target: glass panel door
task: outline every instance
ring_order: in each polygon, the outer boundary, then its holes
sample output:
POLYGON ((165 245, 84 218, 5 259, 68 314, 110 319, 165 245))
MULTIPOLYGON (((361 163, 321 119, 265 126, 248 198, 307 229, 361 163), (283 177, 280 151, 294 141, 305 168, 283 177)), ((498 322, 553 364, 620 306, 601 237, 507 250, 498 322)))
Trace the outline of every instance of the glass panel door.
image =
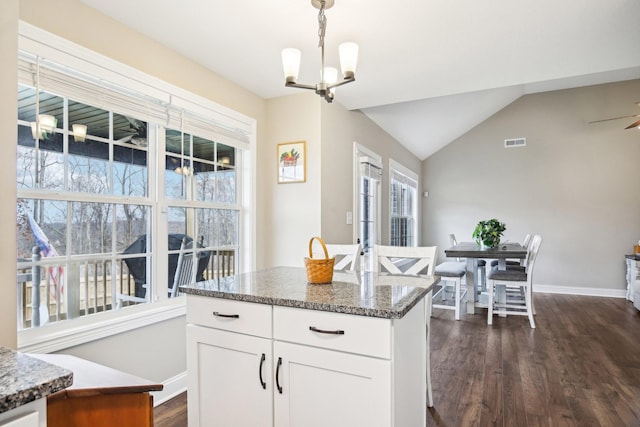
POLYGON ((382 170, 381 164, 379 160, 373 157, 358 155, 358 187, 357 191, 358 195, 357 207, 358 229, 358 233, 357 242, 361 244, 363 249, 362 261, 364 270, 372 270, 373 267, 371 257, 374 245, 380 242, 379 237, 380 223, 379 225, 380 211, 380 182, 382 170))

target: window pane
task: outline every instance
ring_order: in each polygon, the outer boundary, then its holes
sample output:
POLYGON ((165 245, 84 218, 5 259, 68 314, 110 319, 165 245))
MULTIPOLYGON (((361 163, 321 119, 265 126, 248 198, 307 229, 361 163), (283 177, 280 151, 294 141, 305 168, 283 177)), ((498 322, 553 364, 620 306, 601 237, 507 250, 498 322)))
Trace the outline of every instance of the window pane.
POLYGON ((116 143, 127 143, 142 147, 146 147, 148 144, 148 124, 141 120, 115 113, 113 115, 113 138, 116 143))
POLYGON ((216 158, 215 151, 216 145, 214 141, 203 138, 197 136, 193 136, 193 157, 201 160, 205 160, 214 163, 216 158))
POLYGON ((18 126, 19 144, 17 148, 17 188, 36 188, 36 170, 35 166, 36 160, 36 155, 35 144, 33 140, 31 140, 31 147, 27 144, 23 144, 22 133, 27 133, 30 131, 23 126, 18 126))
POLYGON ((146 243, 137 245, 131 245, 138 239, 146 236, 151 227, 151 210, 149 206, 124 204, 125 205, 115 205, 116 227, 116 252, 121 252, 127 250, 127 253, 146 253, 146 243))
POLYGON ((110 186, 109 161, 109 112, 102 109, 70 100, 69 105, 69 190, 80 193, 111 194, 110 186), (86 135, 83 139, 80 134, 74 136, 73 125, 86 125, 86 135), (94 139, 100 137, 101 140, 94 139))
POLYGON ((168 233, 188 234, 187 225, 187 209, 185 208, 170 207, 167 214, 168 220, 168 233))
POLYGON ((17 204, 17 256, 21 259, 31 259, 34 247, 38 247, 45 257, 60 256, 65 256, 67 247, 66 242, 66 232, 67 202, 30 199, 18 199, 17 204))
POLYGON ((177 157, 167 155, 165 163, 165 196, 174 199, 186 199, 187 185, 187 177, 181 173, 183 167, 189 165, 184 163, 182 159, 177 157))
POLYGON ((123 255, 123 259, 118 260, 116 272, 117 276, 116 285, 116 304, 125 305, 136 303, 145 302, 153 286, 151 266, 152 258, 151 252, 152 237, 148 232, 151 228, 151 208, 143 205, 125 205, 115 205, 116 227, 116 252, 123 255), (130 256, 140 254, 145 256, 130 256))
MULTIPOLYGON (((216 144, 216 163, 206 162, 195 162, 197 200, 202 201, 210 201, 218 203, 231 204, 236 204, 236 174, 234 165, 235 163, 235 148, 221 144, 216 144)), ((210 142, 213 147, 213 141, 210 142)))
POLYGON ((173 153, 179 155, 189 156, 191 151, 190 152, 191 137, 190 135, 177 130, 167 129, 165 133, 166 149, 166 153, 173 153))
POLYGON ((224 210, 218 210, 219 214, 219 243, 223 246, 238 246, 239 215, 238 211, 232 210, 224 210))
POLYGON ((70 146, 73 142, 78 144, 82 143, 80 135, 74 135, 74 125, 82 125, 86 126, 86 135, 85 140, 93 136, 105 139, 109 139, 110 131, 110 123, 109 112, 100 108, 95 107, 71 100, 68 101, 69 106, 68 108, 69 122, 68 126, 70 146), (77 141, 75 140, 74 136, 78 136, 77 141))
POLYGON ((165 160, 165 195, 171 198, 184 200, 190 199, 189 195, 193 173, 193 166, 190 158, 191 146, 191 135, 180 132, 175 130, 167 129, 165 133, 165 147, 167 154, 165 160))
POLYGON ((69 144, 69 190, 75 192, 84 192, 96 194, 106 194, 110 193, 109 166, 109 144, 93 140, 87 140, 82 143, 75 143, 69 144))
POLYGON ((143 197, 147 196, 148 180, 148 169, 147 165, 148 159, 147 151, 132 147, 114 146, 114 158, 113 169, 114 189, 113 193, 116 195, 133 196, 138 196, 143 197))
POLYGON ((71 235, 74 236, 71 253, 73 255, 105 253, 112 253, 113 213, 113 205, 109 203, 99 203, 71 202, 71 235))
POLYGON ((52 136, 46 141, 39 141, 37 145, 39 145, 40 149, 36 149, 36 143, 33 138, 30 138, 31 132, 30 128, 23 126, 18 126, 17 169, 17 188, 38 188, 52 190, 64 189, 64 172, 62 134, 56 134, 52 136))

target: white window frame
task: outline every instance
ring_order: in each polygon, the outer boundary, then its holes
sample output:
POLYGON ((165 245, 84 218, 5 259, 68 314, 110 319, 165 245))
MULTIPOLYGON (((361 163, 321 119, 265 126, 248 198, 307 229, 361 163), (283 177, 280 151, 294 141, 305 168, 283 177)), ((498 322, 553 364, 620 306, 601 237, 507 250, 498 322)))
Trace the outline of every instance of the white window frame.
MULTIPOLYGON (((238 140, 233 137, 239 133, 244 136, 241 159, 238 168, 237 184, 240 209, 239 219, 240 225, 239 244, 241 248, 239 260, 239 272, 251 271, 255 266, 255 223, 256 149, 256 120, 124 64, 24 22, 19 21, 18 50, 31 53, 96 77, 105 79, 120 86, 164 100, 176 108, 182 108, 208 118, 218 126, 216 139, 223 143, 238 146, 238 140)), ((130 307, 125 310, 113 310, 76 319, 18 331, 18 350, 26 352, 49 352, 56 351, 184 315, 186 311, 184 298, 171 298, 130 307)), ((166 210, 162 213, 162 207, 167 205, 163 192, 158 200, 155 218, 166 217, 166 210)), ((156 232, 162 231, 162 226, 155 221, 156 232)), ((199 126, 199 122, 192 125, 199 126)), ((155 271, 159 271, 154 264, 155 271)))
POLYGON ((413 205, 413 212, 412 212, 414 227, 413 231, 414 235, 414 242, 413 246, 418 246, 419 226, 419 174, 413 171, 397 161, 393 159, 389 159, 389 209, 388 213, 389 223, 389 242, 391 242, 391 234, 392 228, 391 224, 392 218, 392 195, 393 187, 392 183, 393 179, 393 172, 395 171, 415 181, 416 183, 416 192, 413 205))

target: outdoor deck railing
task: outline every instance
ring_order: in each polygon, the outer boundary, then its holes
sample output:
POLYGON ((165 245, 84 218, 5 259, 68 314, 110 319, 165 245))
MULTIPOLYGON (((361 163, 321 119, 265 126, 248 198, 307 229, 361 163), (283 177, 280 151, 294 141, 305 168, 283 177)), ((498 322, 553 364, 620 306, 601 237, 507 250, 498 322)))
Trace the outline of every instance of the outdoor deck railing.
MULTIPOLYGON (((53 322, 85 316, 114 309, 118 306, 115 300, 117 294, 135 296, 135 281, 127 266, 124 259, 116 259, 117 264, 114 270, 111 265, 114 261, 110 259, 99 260, 78 258, 71 261, 49 258, 40 259, 38 254, 30 261, 20 260, 17 271, 18 311, 18 329, 27 329, 53 322)), ((210 250, 211 254, 203 274, 204 280, 233 275, 235 271, 236 259, 236 250, 210 250)), ((126 300, 121 306, 137 304, 126 300)))

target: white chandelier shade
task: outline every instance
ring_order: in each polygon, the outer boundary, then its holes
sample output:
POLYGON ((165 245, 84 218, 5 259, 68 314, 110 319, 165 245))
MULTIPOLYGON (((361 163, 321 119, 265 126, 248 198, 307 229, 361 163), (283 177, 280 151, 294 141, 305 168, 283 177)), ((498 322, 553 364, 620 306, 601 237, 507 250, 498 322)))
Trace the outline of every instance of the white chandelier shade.
POLYGON ((355 81, 355 74, 358 57, 358 45, 353 42, 346 42, 339 45, 339 54, 343 80, 338 82, 336 69, 332 68, 333 72, 324 67, 324 39, 326 27, 326 18, 324 14, 325 9, 329 8, 334 5, 334 0, 311 0, 312 5, 319 9, 318 19, 319 27, 319 43, 318 45, 321 49, 321 66, 320 73, 321 77, 320 82, 315 85, 311 85, 301 84, 297 82, 301 60, 301 51, 294 48, 286 48, 281 51, 284 76, 285 78, 285 86, 314 90, 319 95, 325 98, 326 102, 332 102, 335 94, 335 87, 339 86, 355 81))
POLYGON ((288 83, 290 82, 295 83, 298 77, 301 60, 301 51, 297 49, 293 48, 284 48, 281 53, 282 57, 283 69, 286 82, 288 83))
POLYGON ((359 48, 357 44, 353 42, 345 42, 339 45, 339 52, 340 62, 342 73, 344 78, 351 78, 355 76, 356 66, 357 66, 358 54, 359 48))

